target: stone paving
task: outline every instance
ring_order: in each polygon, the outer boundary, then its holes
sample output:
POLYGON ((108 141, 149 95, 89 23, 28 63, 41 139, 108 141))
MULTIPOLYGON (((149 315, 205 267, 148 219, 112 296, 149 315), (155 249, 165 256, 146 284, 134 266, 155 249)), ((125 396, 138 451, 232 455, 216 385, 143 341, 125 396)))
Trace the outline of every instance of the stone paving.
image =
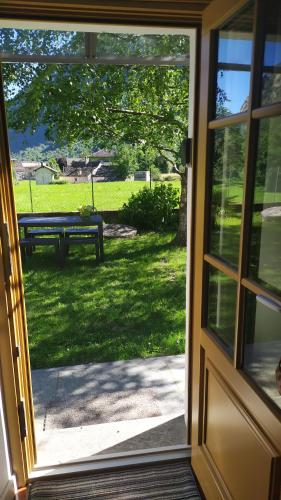
POLYGON ((131 238, 137 235, 137 229, 131 226, 122 224, 116 224, 110 223, 112 224, 104 224, 103 229, 103 233, 105 238, 131 238))
POLYGON ((184 403, 184 386, 185 382, 184 355, 183 355, 105 363, 80 365, 67 367, 36 370, 32 371, 34 408, 38 455, 40 464, 59 463, 71 460, 91 458, 95 454, 112 453, 179 444, 185 444, 184 403))

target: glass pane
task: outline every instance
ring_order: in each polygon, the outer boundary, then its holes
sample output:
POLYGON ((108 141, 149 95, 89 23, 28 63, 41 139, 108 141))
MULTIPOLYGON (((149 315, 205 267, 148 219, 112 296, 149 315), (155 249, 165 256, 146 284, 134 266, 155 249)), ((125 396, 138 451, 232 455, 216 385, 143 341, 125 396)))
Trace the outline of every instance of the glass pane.
POLYGON ((236 282, 225 275, 221 272, 215 269, 210 267, 209 272, 208 299, 208 321, 207 326, 214 331, 229 354, 233 353, 235 330, 236 302, 237 286, 236 282))
POLYGON ((243 183, 245 152, 246 126, 242 124, 215 130, 214 135, 213 169, 212 188, 210 242, 210 252, 214 255, 219 257, 225 260, 234 266, 238 266, 241 218, 243 191, 243 183))
POLYGON ((254 202, 253 206, 250 261, 250 275, 255 279, 260 281, 269 288, 281 293, 281 165, 280 161, 281 149, 281 116, 261 120, 259 134, 255 181, 254 202))
POLYGON ((107 56, 187 56, 189 53, 189 37, 182 35, 140 35, 122 34, 100 33, 97 36, 96 54, 98 57, 107 56))
POLYGON ((62 56, 67 55, 84 55, 85 51, 85 38, 84 33, 67 31, 65 32, 59 31, 29 30, 1 28, 0 31, 0 53, 7 55, 39 55, 50 56, 58 55, 62 56))
POLYGON ((281 311, 281 307, 278 311, 278 306, 261 296, 257 296, 250 292, 247 292, 246 313, 244 357, 244 369, 269 396, 281 409, 281 311))
POLYGON ((226 116, 248 110, 248 102, 250 83, 250 74, 252 55, 253 23, 253 7, 252 5, 237 16, 236 16, 221 29, 218 33, 218 52, 217 75, 216 108, 216 117, 226 116))
POLYGON ((266 33, 264 55, 263 83, 262 96, 262 104, 268 104, 281 101, 281 4, 279 0, 267 0, 267 12, 266 33))

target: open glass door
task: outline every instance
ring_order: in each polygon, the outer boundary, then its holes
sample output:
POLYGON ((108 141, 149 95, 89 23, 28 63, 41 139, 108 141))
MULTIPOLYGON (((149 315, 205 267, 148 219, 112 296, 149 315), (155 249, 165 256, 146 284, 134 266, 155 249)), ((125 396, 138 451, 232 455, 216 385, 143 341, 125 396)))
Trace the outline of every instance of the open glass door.
MULTIPOLYGON (((70 364, 75 366, 70 371, 64 366, 62 367, 58 361, 56 366, 38 366, 34 369, 31 359, 33 382, 33 390, 35 412, 35 428, 38 421, 38 427, 40 431, 41 442, 38 438, 39 433, 38 433, 36 428, 37 462, 34 474, 41 474, 40 466, 42 468, 50 464, 50 460, 52 460, 51 465, 57 466, 59 463, 68 464, 73 460, 79 460, 81 463, 88 460, 89 463, 94 460, 93 444, 96 438, 97 445, 101 448, 94 452, 98 455, 97 460, 101 459, 100 455, 102 451, 105 458, 108 458, 108 454, 115 455, 117 454, 122 455, 127 453, 130 457, 135 453, 138 455, 136 460, 139 460, 139 454, 154 455, 161 448, 161 453, 175 453, 177 457, 187 457, 188 453, 187 449, 186 430, 186 425, 191 423, 190 422, 186 412, 190 412, 190 406, 188 409, 187 400, 188 396, 189 398, 188 389, 185 397, 186 405, 184 405, 184 389, 185 367, 187 363, 185 365, 185 359, 188 359, 188 352, 184 357, 184 346, 182 351, 179 352, 180 340, 176 340, 176 355, 179 354, 179 358, 175 358, 175 362, 181 362, 181 366, 177 365, 176 370, 167 373, 167 384, 161 367, 161 372, 157 365, 155 369, 156 374, 155 377, 150 366, 150 370, 145 370, 145 376, 142 375, 138 377, 144 386, 144 390, 146 393, 150 393, 150 386, 157 384, 157 390, 160 394, 159 399, 162 406, 154 412, 153 406, 151 402, 142 402, 142 408, 149 410, 152 415, 146 415, 145 413, 143 420, 146 419, 144 423, 146 426, 142 432, 140 432, 140 418, 130 418, 132 421, 131 430, 132 428, 131 434, 128 439, 128 431, 129 427, 128 422, 129 418, 121 419, 120 420, 124 433, 121 437, 119 427, 117 428, 113 419, 109 421, 99 421, 94 425, 109 425, 114 430, 110 432, 114 439, 114 449, 111 442, 109 447, 102 437, 98 441, 96 437, 100 432, 100 427, 93 429, 92 420, 88 421, 88 429, 82 429, 83 426, 86 427, 85 422, 87 422, 87 414, 81 412, 82 417, 86 419, 81 423, 81 419, 78 423, 77 417, 80 417, 79 411, 74 411, 79 407, 86 407, 83 399, 82 404, 78 398, 85 399, 85 395, 90 386, 85 383, 85 374, 86 370, 84 365, 77 370, 76 366, 78 362, 74 361, 70 364), (67 412, 71 406, 69 396, 72 396, 71 402, 73 403, 72 415, 75 417, 71 417, 73 425, 69 425, 70 418, 68 416, 65 422, 62 414, 67 412), (157 438, 159 434, 174 441, 165 441, 164 445, 161 444, 161 440, 157 438), (154 432, 150 432, 151 438, 148 439, 144 431, 150 430, 149 424, 154 432), (72 428, 79 428, 79 439, 77 439, 77 435, 72 430, 72 428), (167 426, 160 428, 160 424, 166 424, 166 420, 170 426, 169 430, 167 430, 167 426), (169 397, 172 403, 169 406, 164 398, 168 398, 169 397), (96 436, 94 436, 89 434, 90 430, 96 432, 96 436), (80 455, 73 457, 77 450, 78 447, 80 455), (148 418, 153 418, 156 420, 151 421, 153 423, 148 422, 148 418), (138 443, 135 439, 133 443, 131 439, 135 438, 135 434, 138 439, 138 443), (65 438, 66 434, 66 430, 70 430, 67 438, 65 438), (74 443, 73 450, 69 444, 69 443, 74 443), (68 443, 68 448, 63 444, 67 441, 68 443), (46 370, 50 370, 48 372, 49 379, 46 375, 46 370), (45 462, 40 461, 40 457, 44 458, 45 462), (151 384, 149 386, 149 391, 147 391, 147 384, 151 384), (175 395, 174 387, 178 388, 175 395), (86 446, 89 446, 89 454, 87 451, 86 446), (67 395, 64 391, 67 385, 67 395), (63 455, 57 456, 58 452, 65 455, 63 455), (47 428, 47 424, 49 425, 50 421, 50 429, 47 428), (44 370, 45 367, 47 369, 41 373, 40 370, 44 370), (83 430, 83 443, 81 436, 83 430), (157 377, 156 384, 153 380, 157 377), (74 387, 73 383, 80 386, 74 387), (34 373, 35 369, 38 369, 36 374, 34 373), (59 442, 59 436, 63 440, 59 442), (54 378, 54 367, 56 371, 54 378), (60 422, 57 421, 57 416, 60 420, 60 422), (156 436, 155 427, 158 433, 156 436), (137 420, 138 428, 135 423, 137 420), (50 431, 47 437, 46 436, 48 431, 50 431), (42 442, 42 446, 40 449, 40 444, 42 442), (70 453, 73 453, 69 459, 70 453), (48 383, 50 379, 52 383, 48 383), (37 414, 39 416, 36 421, 37 414), (90 424, 92 428, 89 430, 90 424), (129 449, 125 449, 126 445, 129 449), (48 392, 46 389, 48 386, 48 392), (157 420, 159 416, 159 422, 157 420), (146 436, 146 442, 144 439, 146 436), (47 449, 48 453, 45 453, 47 449), (158 385, 160 389, 158 390, 158 385), (54 396, 59 396, 59 398, 54 396), (117 451, 117 446, 119 447, 117 451), (107 453, 104 452, 105 449, 107 453)), ((29 426, 26 433, 27 437, 23 434, 22 441, 24 445, 23 453, 27 453, 30 458, 25 472, 30 472, 32 470, 34 463, 36 463, 34 450, 35 448, 34 443, 33 424, 32 405, 31 403, 32 399, 30 395, 31 391, 30 386, 29 361, 27 345, 27 334, 25 322, 25 314, 23 306, 23 299, 21 285, 15 285, 15 291, 17 287, 20 291, 20 300, 19 313, 23 319, 18 329, 17 338, 20 340, 12 341, 16 344, 14 349, 15 357, 19 354, 25 358, 18 358, 23 360, 19 368, 17 375, 18 385, 23 387, 19 390, 28 394, 29 402, 29 406, 25 405, 25 412, 23 412, 23 406, 21 402, 22 397, 19 397, 19 409, 21 418, 20 422, 24 423, 25 419, 22 417, 26 416, 26 425, 29 426)), ((11 244, 14 249, 17 261, 17 267, 15 267, 15 281, 21 280, 21 269, 19 253, 18 235, 16 229, 17 223, 22 219, 18 216, 23 214, 16 213, 13 203, 12 180, 12 174, 15 170, 11 171, 7 138, 5 135, 5 144, 2 146, 5 151, 5 186, 3 183, 3 196, 6 196, 6 191, 9 195, 9 206, 7 210, 7 213, 11 214, 9 223, 13 229, 13 239, 11 244)), ((187 35, 190 39, 190 54, 189 58, 190 64, 189 93, 190 102, 188 108, 189 108, 188 123, 188 135, 191 140, 193 133, 192 129, 193 119, 193 105, 195 70, 195 29, 182 32, 184 33, 178 32, 185 36, 187 35)), ((9 51, 8 55, 2 54, 1 59, 6 63, 10 62, 14 63, 17 62, 21 63, 25 61, 28 62, 32 61, 36 63, 38 57, 38 64, 43 61, 45 63, 58 63, 62 65, 69 61, 66 55, 61 59, 56 59, 60 56, 56 54, 47 55, 43 54, 38 55, 37 53, 25 54, 14 54, 10 46, 8 47, 9 51)), ((97 372, 100 378, 97 384, 92 372, 88 372, 88 378, 92 385, 95 383, 99 390, 100 385, 103 391, 102 394, 110 394, 110 398, 114 397, 114 392, 111 388, 115 385, 112 382, 112 374, 108 372, 104 375, 105 371, 104 364, 102 368, 98 367, 101 372, 102 370, 102 377, 95 366, 95 375, 97 372)), ((160 65, 167 65, 167 61, 165 56, 158 57, 154 60, 152 60, 150 55, 146 58, 142 58, 130 55, 126 59, 124 56, 120 59, 117 58, 121 66, 126 65, 128 67, 133 64, 136 65, 141 62, 145 65, 151 66, 153 62, 156 67, 160 60, 160 65)), ((138 382, 136 373, 140 372, 140 369, 133 366, 133 368, 130 373, 132 373, 130 380, 123 375, 122 383, 127 385, 132 393, 138 382)), ((101 58, 108 56, 99 53, 98 49, 95 55, 89 50, 87 53, 87 63, 92 64, 101 64, 101 58)), ((191 191, 192 185, 191 170, 189 167, 188 172, 188 187, 189 191, 188 198, 188 204, 189 218, 188 216, 189 229, 191 229, 191 191)), ((177 64, 180 66, 181 70, 187 65, 187 56, 177 57, 169 56, 168 65, 177 64)), ((39 321, 36 326, 36 330, 39 331, 39 329, 42 325, 44 323, 47 328, 52 331, 54 335, 61 339, 60 332, 54 328, 50 328, 48 321, 44 321, 47 315, 45 310, 42 316, 44 320, 39 321)), ((99 38, 99 33, 87 33, 86 39, 90 42, 95 38, 99 38)), ((73 62, 72 57, 74 57, 76 63, 85 64, 83 57, 70 56, 70 63, 73 62)), ((122 369, 116 370, 116 380, 120 382, 122 375, 122 369)), ((182 288, 183 304, 183 312, 185 312, 185 284, 182 288)), ((167 267, 167 260, 161 256, 161 260, 160 262, 161 268, 167 267)), ((64 355, 69 356, 70 360, 69 349, 70 351, 69 345, 63 346, 64 355)), ((48 338, 46 330, 42 344, 43 344, 46 349, 48 338)), ((181 255, 183 259, 183 271, 185 271, 185 265, 186 259, 184 246, 184 251, 181 255)), ((174 29, 169 31, 163 27, 164 35, 168 33, 173 36, 174 29)), ((40 216, 43 209, 37 205, 34 209, 38 210, 37 216, 40 216)), ((32 213, 34 208, 32 201, 31 189, 29 190, 32 213)), ((172 275, 169 281, 172 287, 176 276, 172 275)), ((157 357, 156 362, 161 361, 159 353, 159 348, 157 345, 157 357)), ((182 344, 184 345, 184 319, 183 317, 182 344)), ((165 322, 169 330, 169 336, 171 332, 171 328, 166 317, 165 322)), ((56 275, 54 279, 58 281, 61 277, 62 279, 64 274, 60 272, 61 276, 56 275)), ((116 399, 122 400, 121 390, 119 390, 116 399)), ((191 231, 189 231, 188 240, 188 245, 191 245, 191 231)), ((50 287, 54 289, 53 285, 54 281, 50 279, 48 280, 50 287)), ((90 419, 94 419, 95 415, 93 411, 90 412, 90 419)), ((36 286, 31 283, 29 289, 35 290, 36 286)), ((175 303, 175 296, 171 292, 171 300, 175 303)), ((74 302, 72 295, 69 294, 68 300, 74 302)), ((113 57, 113 61, 109 58, 111 65, 117 61, 113 57)), ((111 34, 110 32, 110 37, 117 36, 119 32, 111 34)), ((108 430, 105 430, 104 435, 107 434, 107 438, 110 437, 108 430)), ((178 280, 177 283, 177 291, 180 290, 180 285, 178 280)), ((179 105, 184 110, 184 103, 180 102, 179 105)), ((29 331, 30 333, 30 323, 28 314, 27 314, 28 320, 29 331)), ((88 193, 90 193, 91 185, 88 183, 88 193)), ((39 282, 40 278, 39 272, 37 275, 37 283, 39 282)), ((25 286, 26 293, 24 298, 27 298, 27 286, 25 286)), ((61 305, 57 298, 54 303, 61 305)), ((108 61, 107 59, 102 59, 103 64, 108 61)), ((183 86, 187 80, 182 78, 183 86)), ((151 349, 151 343, 149 337, 149 349, 151 349)), ((117 367, 118 368, 120 364, 116 359, 117 367)), ((129 407, 127 398, 126 404, 126 408, 129 407)), ((36 212, 28 215, 36 216, 36 212)), ((150 288, 146 281, 146 289, 150 288)), ((49 293, 45 292, 45 296, 49 297, 49 293)), ((5 118, 3 108, 3 123, 5 118)), ((186 158, 186 163, 189 163, 189 158, 186 158)), ((47 357, 45 354, 44 358, 44 362, 46 361, 47 357)), ((18 210, 18 212, 25 212, 25 210, 18 210)), ((188 250, 188 260, 190 257, 190 253, 188 250)), ((73 266, 73 273, 77 267, 73 266)), ((160 335, 163 337, 163 328, 160 335)), ((146 302, 149 303, 151 299, 147 299, 146 302)), ((29 312, 27 300, 27 313, 29 312)), ((186 93, 188 97, 187 86, 186 86, 186 93)), ((31 180, 30 178, 29 189, 31 186, 31 180)), ((86 42, 84 46, 89 48, 86 42)), ((186 135, 186 127, 183 134, 186 135)), ((111 288, 111 300, 112 298, 112 286, 111 288)), ((189 302, 189 296, 187 296, 187 302, 189 302)), ((109 262, 109 258, 107 256, 107 263, 109 262)), ((97 275, 97 271, 95 269, 95 276, 97 275)), ((71 282, 71 286, 73 289, 73 282, 71 282)), ((48 355, 52 352, 50 348, 48 355)), ((78 206, 74 205, 73 210, 78 206)), ((126 78, 128 78, 128 70, 127 72, 126 78)), ((45 185, 45 181, 40 183, 45 185)), ((190 267, 190 263, 188 261, 188 267, 190 267)), ((128 286, 128 287, 132 285, 132 281, 128 286)), ((55 318, 55 313, 51 315, 55 318)), ((110 408, 110 403, 106 405, 110 408)), ((99 49, 98 45, 94 48, 99 49)), ((42 303, 42 308, 44 308, 43 301, 42 303)), ((111 301, 110 307, 113 308, 111 301)), ((122 362, 127 360, 120 359, 122 362)), ((186 204, 184 204, 184 208, 186 209, 186 204)), ((176 94, 172 95, 176 98, 176 94)), ((172 311, 170 307, 170 315, 172 311)), ((158 36, 158 31, 155 35, 158 36)), ((188 103, 187 98, 185 103, 188 103)), ((93 281, 92 276, 90 281, 93 281)), ((123 283, 123 288, 126 288, 123 283)), ((139 312, 137 317, 140 317, 139 312)), ((92 42, 92 49, 94 45, 92 42)), ((45 80, 49 82, 48 78, 45 80)), ((183 111, 186 113, 187 109, 183 111)), ((20 221, 19 227, 22 223, 20 221)), ((146 272, 147 270, 147 263, 146 265, 146 272)), ((153 276, 156 275, 154 271, 153 276)), ((90 340, 87 345, 91 343, 90 340)), ((188 380, 186 385, 188 387, 188 380)), ((160 34, 160 28, 158 28, 160 34)), ((181 126, 183 124, 179 122, 181 126)), ((40 255, 40 249, 38 253, 40 255)), ((90 396, 92 398, 92 392, 90 396)), ((59 215, 64 215, 63 213, 59 215)), ((70 316, 68 312, 66 313, 70 316)), ((135 404, 131 406, 136 406, 135 404)))
POLYGON ((281 3, 273 0, 269 2, 244 2, 243 8, 229 11, 222 1, 206 9, 203 25, 198 166, 196 192, 195 235, 195 275, 193 303, 193 331, 192 464, 207 498, 279 498, 280 482, 281 429, 280 420, 281 396, 281 270, 280 249, 281 185, 280 168, 281 96, 280 73, 281 49, 281 3))

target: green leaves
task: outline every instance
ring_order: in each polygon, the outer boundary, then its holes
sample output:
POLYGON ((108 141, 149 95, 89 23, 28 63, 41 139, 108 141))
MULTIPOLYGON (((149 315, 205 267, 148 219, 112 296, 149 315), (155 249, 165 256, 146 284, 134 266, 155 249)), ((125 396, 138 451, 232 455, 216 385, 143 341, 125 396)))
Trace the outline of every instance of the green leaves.
MULTIPOLYGON (((9 103, 8 108, 9 127, 22 131, 30 126, 35 129, 39 124, 46 124, 48 138, 57 142, 73 144, 78 141, 86 142, 95 137, 98 142, 109 146, 118 142, 137 143, 144 141, 148 146, 157 144, 158 149, 165 146, 177 150, 187 127, 187 68, 121 66, 76 65, 42 65, 33 68, 26 87, 23 83, 27 70, 28 64, 18 72, 18 66, 13 68, 21 80, 20 91, 9 103)), ((15 80, 15 73, 11 76, 11 72, 5 73, 10 82, 15 80)))
POLYGON ((136 194, 133 194, 126 204, 124 204, 121 213, 121 217, 124 222, 141 229, 159 230, 166 228, 171 228, 177 221, 177 215, 174 213, 179 204, 179 193, 177 189, 172 186, 172 184, 160 184, 151 189, 145 187, 136 194))

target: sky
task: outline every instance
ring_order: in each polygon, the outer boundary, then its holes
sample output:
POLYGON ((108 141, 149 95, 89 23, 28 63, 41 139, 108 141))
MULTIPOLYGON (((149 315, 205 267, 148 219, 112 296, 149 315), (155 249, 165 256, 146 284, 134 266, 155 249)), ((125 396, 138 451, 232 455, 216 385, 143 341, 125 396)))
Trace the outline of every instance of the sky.
MULTIPOLYGON (((224 104, 229 109, 231 113, 239 113, 242 106, 249 94, 250 82, 250 72, 244 71, 230 71, 218 71, 217 81, 219 88, 223 89, 230 100, 224 104)), ((252 41, 249 39, 237 39, 220 37, 219 41, 218 60, 219 63, 245 64, 250 66, 252 57, 252 41)), ((264 55, 264 64, 268 66, 278 65, 281 73, 281 41, 270 41, 266 40, 264 55)))

